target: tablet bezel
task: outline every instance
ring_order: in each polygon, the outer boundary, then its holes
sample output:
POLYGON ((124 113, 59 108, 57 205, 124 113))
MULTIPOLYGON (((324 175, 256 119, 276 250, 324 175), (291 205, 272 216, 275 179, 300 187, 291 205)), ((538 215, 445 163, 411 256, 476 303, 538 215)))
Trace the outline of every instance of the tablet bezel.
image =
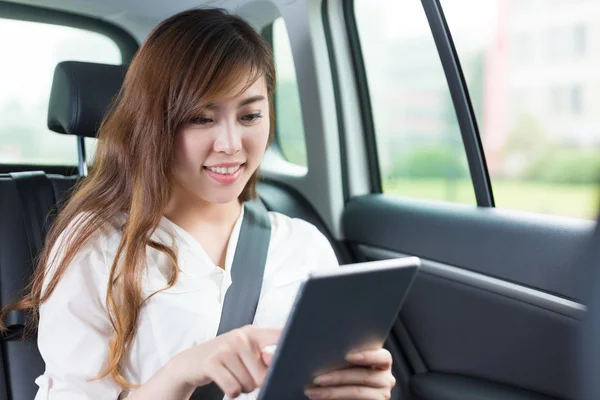
MULTIPOLYGON (((391 259, 376 261, 370 261, 353 264, 347 264, 340 267, 315 271, 309 274, 308 278, 304 281, 299 289, 295 300, 281 335, 279 344, 274 351, 273 358, 263 386, 260 390, 258 400, 268 400, 264 397, 275 369, 288 338, 290 334, 288 332, 293 322, 296 312, 300 305, 306 287, 313 282, 334 278, 338 276, 357 275, 361 275, 374 271, 379 271, 403 269, 413 269, 412 273, 406 286, 406 289, 398 306, 397 313, 399 312, 415 279, 416 274, 421 263, 419 257, 405 257, 401 258, 391 259)), ((395 317, 390 321, 388 332, 390 331, 395 321, 395 317)))

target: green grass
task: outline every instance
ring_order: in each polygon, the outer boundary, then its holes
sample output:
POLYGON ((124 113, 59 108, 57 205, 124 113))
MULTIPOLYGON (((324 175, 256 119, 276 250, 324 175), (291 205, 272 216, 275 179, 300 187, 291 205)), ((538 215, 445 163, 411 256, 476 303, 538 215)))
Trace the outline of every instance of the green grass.
MULTIPOLYGON (((496 207, 506 209, 589 219, 595 219, 598 211, 598 185, 590 184, 560 184, 499 180, 491 180, 496 207)), ((462 180, 451 182, 445 180, 425 179, 414 180, 402 179, 396 179, 383 182, 384 193, 424 199, 448 201, 470 204, 476 204, 473 188, 470 180, 462 180)))

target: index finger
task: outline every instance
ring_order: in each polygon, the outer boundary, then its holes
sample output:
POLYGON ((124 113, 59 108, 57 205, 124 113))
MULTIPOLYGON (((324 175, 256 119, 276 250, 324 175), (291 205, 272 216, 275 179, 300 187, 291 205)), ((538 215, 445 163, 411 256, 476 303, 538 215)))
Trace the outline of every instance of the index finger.
POLYGON ((257 345, 261 350, 265 347, 275 345, 277 344, 282 333, 282 329, 266 328, 256 328, 251 330, 250 335, 252 339, 257 345))

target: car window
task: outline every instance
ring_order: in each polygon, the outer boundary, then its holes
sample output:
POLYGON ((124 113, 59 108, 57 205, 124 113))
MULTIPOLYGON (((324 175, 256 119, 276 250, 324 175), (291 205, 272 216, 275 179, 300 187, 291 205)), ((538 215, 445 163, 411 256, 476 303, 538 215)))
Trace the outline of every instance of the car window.
POLYGON ((276 132, 277 143, 287 161, 302 166, 307 167, 307 160, 304 130, 298 85, 291 47, 284 19, 281 17, 273 22, 272 32, 273 49, 277 72, 277 84, 275 98, 276 132))
POLYGON ((491 180, 496 206, 502 208, 572 217, 595 218, 597 211, 597 181, 600 164, 600 44, 597 27, 600 22, 600 1, 556 1, 534 0, 528 2, 497 0, 442 0, 442 6, 458 52, 477 119, 491 180))
POLYGON ((456 115, 440 59, 420 1, 355 0, 355 16, 365 67, 374 121, 383 193, 427 199, 476 204, 475 196, 456 115))
MULTIPOLYGON (((62 135, 49 131, 47 127, 47 110, 54 69, 58 62, 68 60, 120 64, 122 61, 120 49, 112 39, 98 33, 70 27, 0 18, 0 37, 5 38, 10 36, 11 40, 0 40, 0 53, 3 57, 0 66, 0 164, 67 165, 77 165, 77 154, 76 137, 67 135, 62 135)), ((96 139, 86 139, 87 157, 92 158, 96 139)))

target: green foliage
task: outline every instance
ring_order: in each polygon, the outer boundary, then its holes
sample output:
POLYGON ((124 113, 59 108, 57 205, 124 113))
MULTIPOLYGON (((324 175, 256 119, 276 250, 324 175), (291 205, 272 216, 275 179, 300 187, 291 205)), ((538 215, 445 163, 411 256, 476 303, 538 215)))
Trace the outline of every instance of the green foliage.
POLYGON ((522 154, 527 160, 527 164, 521 173, 513 178, 525 181, 567 184, 578 184, 597 183, 600 171, 600 149, 568 148, 563 145, 552 143, 535 117, 528 115, 522 115, 508 137, 506 148, 506 155, 522 154))
POLYGON ((579 149, 572 149, 556 148, 548 151, 545 156, 530 164, 523 177, 526 180, 553 183, 562 183, 581 184, 588 183, 593 184, 598 182, 600 170, 600 151, 596 150, 586 151, 579 149))
POLYGON ((551 145, 550 141, 537 119, 531 115, 525 114, 520 116, 515 126, 510 132, 507 141, 505 150, 508 154, 513 153, 520 153, 525 154, 529 157, 534 155, 543 154, 551 145))
POLYGON ((425 146, 415 148, 405 154, 398 156, 394 163, 391 173, 392 177, 429 178, 444 178, 453 179, 468 176, 468 169, 465 162, 463 153, 461 148, 457 149, 449 146, 425 146))

